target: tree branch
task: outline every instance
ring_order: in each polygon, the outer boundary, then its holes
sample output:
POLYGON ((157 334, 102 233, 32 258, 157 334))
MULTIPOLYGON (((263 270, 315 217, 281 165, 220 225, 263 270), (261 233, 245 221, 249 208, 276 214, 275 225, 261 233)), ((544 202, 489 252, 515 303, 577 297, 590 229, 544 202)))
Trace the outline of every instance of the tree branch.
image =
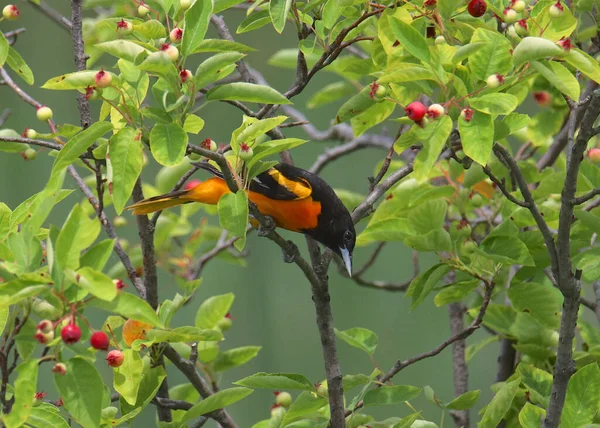
MULTIPOLYGON (((86 70, 86 62, 88 57, 85 53, 82 29, 83 22, 82 0, 71 0, 72 16, 72 23, 70 27, 68 27, 72 33, 75 66, 78 72, 86 70)), ((92 119, 88 101, 83 93, 78 93, 77 99, 81 125, 84 129, 90 126, 92 119)), ((38 7, 52 10, 48 6, 40 4, 38 7)))
POLYGON ((546 417, 543 424, 544 428, 558 428, 564 404, 568 382, 575 369, 572 345, 574 339, 580 301, 580 271, 573 272, 570 243, 570 236, 574 207, 572 202, 576 191, 579 169, 588 142, 592 135, 593 126, 600 113, 600 89, 596 89, 592 94, 591 99, 581 123, 576 141, 574 136, 576 127, 576 109, 571 111, 569 119, 569 149, 567 159, 567 169, 561 197, 557 243, 558 262, 560 267, 557 282, 564 299, 556 361, 551 394, 546 417))
MULTIPOLYGON (((186 377, 203 398, 209 397, 212 393, 208 384, 200 375, 194 364, 188 360, 185 359, 168 344, 164 350, 163 355, 167 357, 186 377)), ((215 420, 224 428, 237 428, 237 424, 233 421, 225 409, 219 409, 208 414, 208 416, 215 420)))
POLYGON ((571 202, 572 205, 580 205, 590 200, 596 196, 600 195, 600 188, 596 188, 579 197, 574 197, 571 202))
POLYGON ((57 11, 48 5, 44 2, 36 2, 31 0, 27 0, 29 4, 40 11, 44 14, 49 18, 57 23, 66 31, 70 32, 73 25, 69 20, 57 11))
MULTIPOLYGON (((454 398, 468 392, 468 371, 465 356, 466 343, 464 339, 459 339, 452 344, 453 377, 454 391, 454 398)), ((450 327, 452 335, 460 334, 464 327, 463 322, 464 310, 463 305, 459 302, 455 302, 450 304, 448 308, 450 320, 450 327)), ((469 427, 469 413, 467 409, 462 411, 456 411, 451 413, 457 427, 469 427)), ((447 283, 455 282, 457 274, 453 271, 448 274, 447 283)))

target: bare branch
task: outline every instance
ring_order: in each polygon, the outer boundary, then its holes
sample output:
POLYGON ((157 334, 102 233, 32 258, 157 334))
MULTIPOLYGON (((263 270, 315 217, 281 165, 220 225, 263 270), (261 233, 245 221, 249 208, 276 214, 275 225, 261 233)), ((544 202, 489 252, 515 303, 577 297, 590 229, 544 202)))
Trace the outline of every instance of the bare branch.
POLYGON ((70 33, 73 25, 69 20, 57 11, 50 6, 49 6, 44 2, 39 2, 28 0, 29 4, 40 11, 44 14, 49 18, 57 23, 64 29, 70 33))
MULTIPOLYGON (((180 370, 199 393, 202 398, 206 398, 213 394, 208 384, 200 375, 194 364, 184 358, 169 345, 168 344, 164 350, 164 355, 180 370)), ((227 411, 223 409, 219 409, 209 413, 208 416, 209 416, 216 421, 224 428, 237 428, 237 424, 232 420, 227 411)))
POLYGON ((579 197, 576 197, 572 199, 571 204, 576 205, 580 205, 590 200, 596 196, 600 195, 600 188, 596 188, 579 197))
POLYGON ((0 116, 0 126, 3 126, 6 121, 10 115, 11 114, 11 110, 9 108, 5 108, 0 116))
POLYGON ((346 155, 364 148, 368 148, 372 147, 374 148, 389 149, 390 145, 380 141, 369 138, 371 136, 363 136, 339 146, 326 150, 323 154, 319 155, 309 170, 316 174, 320 173, 328 164, 346 155))
POLYGON ((505 196, 508 200, 522 207, 529 208, 529 204, 526 202, 518 199, 512 195, 505 185, 505 179, 500 180, 493 174, 490 168, 487 165, 482 167, 484 172, 501 191, 505 196))
MULTIPOLYGON (((85 53, 84 49, 83 32, 82 28, 83 22, 82 0, 71 0, 72 16, 72 23, 68 28, 71 30, 72 34, 74 57, 75 64, 77 71, 82 71, 86 70, 86 62, 88 57, 85 53)), ((77 99, 81 125, 84 129, 90 126, 92 122, 92 118, 88 101, 83 93, 78 93, 77 99)), ((43 8, 43 10, 53 10, 45 4, 41 4, 37 7, 43 8)))
MULTIPOLYGON (((114 250, 124 267, 130 280, 138 293, 142 298, 146 298, 146 290, 141 280, 137 275, 136 270, 127 254, 122 247, 119 241, 114 228, 104 212, 102 210, 98 215, 99 220, 109 237, 114 240, 114 250)), ((83 192, 94 209, 94 210, 98 210, 98 202, 91 190, 85 183, 74 167, 70 166, 68 171, 81 191, 83 192)))
MULTIPOLYGON (((464 339, 459 339, 452 344, 453 377, 454 391, 454 398, 468 392, 468 369, 465 357, 466 343, 464 339)), ((453 335, 459 334, 464 329, 463 320, 465 310, 463 306, 460 302, 455 302, 450 304, 448 308, 450 320, 450 328, 453 335)), ((457 427, 469 427, 469 413, 467 409, 462 411, 456 411, 451 413, 457 427)), ((446 283, 453 283, 456 279, 456 273, 453 271, 447 275, 446 283)))

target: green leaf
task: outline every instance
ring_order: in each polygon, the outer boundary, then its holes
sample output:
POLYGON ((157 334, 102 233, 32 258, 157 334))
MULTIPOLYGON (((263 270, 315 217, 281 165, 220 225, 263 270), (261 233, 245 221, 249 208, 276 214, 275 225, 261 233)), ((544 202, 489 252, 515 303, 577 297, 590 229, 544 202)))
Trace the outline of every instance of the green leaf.
POLYGON ((363 398, 364 407, 383 405, 396 404, 411 400, 419 396, 422 390, 421 388, 409 385, 399 385, 395 386, 385 386, 368 391, 363 398))
POLYGON ((405 67, 393 67, 389 72, 382 75, 377 81, 378 84, 383 85, 389 83, 399 84, 407 82, 427 80, 437 80, 436 75, 430 70, 424 67, 418 66, 411 64, 411 66, 405 67))
POLYGON ((409 24, 394 16, 390 16, 389 21, 393 34, 402 46, 406 50, 415 57, 427 64, 430 62, 430 55, 429 48, 425 39, 422 34, 409 24))
MULTIPOLYGON (((311 109, 320 107, 352 94, 355 92, 354 86, 348 82, 344 81, 340 81, 329 84, 322 88, 313 95, 307 103, 307 108, 311 109)), ((332 1, 335 5, 336 0, 329 0, 328 4, 332 1)))
POLYGON ((424 300, 431 292, 438 282, 447 274, 450 269, 449 265, 441 264, 437 264, 432 267, 422 274, 416 277, 411 283, 408 291, 406 295, 408 297, 412 297, 411 311, 421 304, 424 300))
POLYGON ((360 114, 351 119, 351 124, 355 137, 358 137, 368 130, 387 119, 392 113, 397 105, 393 102, 389 101, 383 101, 383 102, 375 104, 360 114))
POLYGON ((146 338, 151 341, 173 343, 187 343, 203 341, 218 341, 222 340, 222 334, 215 330, 196 328, 198 327, 184 326, 185 327, 180 327, 170 330, 163 330, 153 329, 146 332, 146 338))
POLYGON ((208 91, 206 95, 206 100, 235 100, 245 102, 252 102, 266 104, 293 104, 286 97, 274 89, 268 86, 261 85, 242 82, 236 82, 218 86, 208 91))
MULTIPOLYGON (((241 43, 231 41, 227 40, 215 39, 204 39, 194 51, 193 53, 218 52, 229 52, 231 51, 243 53, 247 53, 255 51, 255 49, 241 43)), ((216 10, 214 13, 218 13, 216 10)))
POLYGON ((124 359, 122 365, 114 369, 114 376, 113 385, 116 391, 131 405, 135 405, 141 381, 144 364, 138 352, 131 349, 124 349, 123 354, 124 359))
POLYGON ((133 30, 149 39, 158 39, 166 36, 166 30, 164 26, 161 22, 154 19, 149 20, 141 22, 137 21, 133 21, 133 30))
POLYGON ((409 227, 417 234, 425 234, 432 230, 443 228, 448 206, 444 200, 440 199, 429 200, 421 204, 409 211, 408 216, 409 227))
POLYGON ((458 120, 458 126, 465 154, 478 163, 484 166, 486 165, 491 155, 494 139, 494 124, 492 116, 488 114, 476 111, 468 123, 462 116, 458 120))
POLYGON ((342 331, 335 329, 335 335, 342 340, 351 346, 366 351, 369 355, 373 355, 376 349, 378 342, 378 336, 370 330, 363 328, 357 327, 342 331))
POLYGON ((8 42, 2 33, 0 31, 0 67, 3 66, 7 59, 9 54, 10 44, 9 46, 8 42))
POLYGON ((252 158, 247 164, 248 169, 252 170, 254 166, 258 164, 260 160, 279 153, 299 146, 307 142, 309 140, 305 140, 296 138, 288 138, 286 139, 274 140, 268 141, 257 146, 254 150, 254 155, 252 158))
POLYGON ((200 416, 218 409, 226 407, 250 395, 254 391, 248 388, 238 387, 225 389, 215 393, 204 399, 199 403, 194 406, 186 413, 182 419, 183 423, 199 417, 200 416))
POLYGON ((518 416, 518 420, 522 427, 523 428, 538 428, 541 426, 546 414, 545 410, 532 404, 528 402, 524 406, 520 411, 518 416))
POLYGON ((271 19, 268 10, 263 10, 261 11, 252 13, 243 20, 236 29, 236 33, 239 34, 255 30, 264 26, 271 22, 271 19))
POLYGON ((423 182, 427 180, 431 171, 437 160, 452 130, 452 121, 449 116, 444 116, 440 119, 429 123, 422 129, 418 125, 414 125, 415 135, 418 140, 423 143, 423 148, 417 156, 414 162, 414 171, 413 175, 419 182, 423 182))
POLYGON ((34 77, 33 72, 21 56, 16 50, 9 46, 9 51, 8 56, 6 61, 10 68, 18 74, 24 81, 30 85, 33 85, 34 81, 34 77))
POLYGON ((59 395, 63 399, 64 405, 74 420, 84 427, 95 427, 99 426, 102 408, 103 392, 103 381, 93 364, 84 358, 78 356, 73 358, 66 363, 67 367, 65 375, 55 374, 54 379, 59 395))
POLYGON ((492 93, 490 94, 486 94, 479 97, 469 99, 470 106, 474 109, 492 115, 508 115, 518 107, 518 100, 516 96, 503 93, 492 93))
POLYGON ((95 307, 129 318, 155 326, 155 327, 164 328, 164 325, 156 313, 146 301, 130 293, 120 292, 114 300, 108 302, 96 299, 91 300, 88 304, 95 307))
POLYGON ((551 392, 553 378, 552 374, 534 366, 522 363, 520 363, 517 368, 516 372, 521 378, 522 384, 528 389, 530 396, 530 400, 533 404, 537 404, 544 407, 548 406, 549 399, 551 392))
POLYGON ((525 37, 515 48, 513 52, 513 56, 516 67, 524 63, 548 57, 562 56, 564 52, 556 43, 547 39, 540 37, 525 37))
POLYGON ((314 392, 314 386, 308 378, 300 374, 286 373, 268 373, 260 372, 233 383, 235 384, 252 388, 263 388, 281 390, 302 390, 314 392))
POLYGON ((38 376, 38 359, 23 361, 16 369, 18 376, 14 383, 14 396, 15 400, 13 404, 11 412, 3 415, 3 421, 7 428, 19 427, 23 426, 24 422, 29 418, 32 407, 32 401, 36 391, 38 376))
POLYGON ((183 34, 181 45, 181 52, 183 56, 187 56, 193 52, 202 42, 206 33, 213 8, 213 0, 197 0, 192 5, 185 13, 184 19, 183 34))
POLYGON ((483 340, 482 340, 475 344, 467 347, 466 352, 465 359, 467 363, 480 351, 487 346, 492 343, 496 342, 500 340, 500 335, 493 335, 495 336, 490 336, 483 340))
POLYGON ((498 235, 496 236, 488 236, 482 243, 480 247, 489 258, 500 263, 515 264, 522 264, 526 266, 536 266, 525 244, 520 240, 512 236, 498 235))
POLYGON ((462 281, 445 287, 435 296, 434 301, 435 305, 438 307, 451 303, 460 301, 466 296, 476 289, 479 281, 477 280, 469 280, 467 281, 462 281))
POLYGON ((464 410, 469 409, 475 405, 478 400, 480 396, 480 390, 475 390, 473 391, 469 391, 463 394, 443 406, 448 409, 457 410, 464 410))
POLYGON ((63 269, 78 269, 81 252, 92 244, 98 235, 100 231, 99 225, 97 221, 89 219, 82 209, 80 205, 75 205, 59 234, 56 242, 55 255, 58 265, 63 269))
POLYGON ((94 47, 100 49, 100 50, 116 57, 124 59, 132 63, 134 63, 139 54, 143 52, 149 53, 149 51, 141 46, 135 43, 128 40, 113 40, 107 42, 99 43, 95 44, 94 47))
POLYGON ((108 261, 113 250, 115 241, 111 239, 106 240, 102 241, 89 249, 84 253, 80 260, 81 266, 87 266, 98 271, 102 270, 108 261))
POLYGON ((460 47, 458 49, 455 53, 452 59, 452 63, 455 64, 461 63, 465 59, 466 59, 487 45, 489 44, 484 41, 479 42, 473 42, 460 47))
POLYGON ((328 404, 327 399, 310 392, 305 391, 300 394, 292 404, 286 413, 281 423, 281 427, 288 427, 292 422, 312 416, 321 409, 328 404))
POLYGON ((480 424, 478 426, 481 428, 496 428, 510 408, 513 400, 516 395, 521 379, 517 378, 510 382, 506 382, 496 394, 490 403, 486 408, 480 424))
POLYGON ((111 301, 117 296, 117 290, 111 278, 104 274, 89 267, 84 267, 76 271, 68 269, 64 272, 68 278, 79 287, 102 300, 111 301))
MULTIPOLYGON (((49 407, 43 405, 31 409, 31 413, 27 421, 27 425, 39 428, 46 427, 50 426, 54 428, 69 428, 69 425, 65 419, 56 411, 55 411, 49 407)), ((49 405, 47 405, 53 407, 55 406, 49 405)))
POLYGON ((575 77, 567 68, 555 61, 544 61, 542 62, 532 61, 531 66, 547 80, 560 91, 575 101, 578 101, 580 96, 580 87, 579 83, 575 77))
POLYGON ((256 357, 261 348, 258 346, 245 346, 221 352, 213 363, 213 369, 217 372, 223 372, 242 365, 256 357))
MULTIPOLYGON (((62 75, 50 79, 42 85, 42 88, 50 90, 73 90, 90 86, 95 86, 95 76, 97 71, 86 70, 84 71, 75 72, 62 75)), ((117 78, 114 74, 108 72, 114 80, 117 78)))
POLYGON ((274 27, 277 32, 281 34, 285 26, 288 14, 290 10, 292 1, 290 0, 273 0, 269 2, 269 13, 274 27))
POLYGON ((150 144, 152 153, 157 162, 165 166, 175 166, 181 163, 185 155, 188 142, 188 137, 185 131, 179 124, 173 122, 168 124, 157 123, 152 129, 150 136, 150 144))
POLYGON ((484 42, 487 44, 469 57, 468 64, 474 75, 479 79, 484 81, 492 74, 507 74, 512 70, 513 60, 511 53, 512 45, 503 34, 482 28, 478 28, 473 34, 471 40, 471 44, 479 42, 484 42))
POLYGON ((203 128, 205 123, 203 119, 193 114, 188 114, 186 117, 185 122, 183 126, 184 131, 188 133, 198 134, 203 128))
POLYGON ((230 310, 231 307, 235 298, 233 292, 221 295, 213 296, 205 300, 198 309, 195 320, 195 326, 201 328, 208 329, 212 329, 216 327, 219 321, 221 321, 230 310))
POLYGON ((585 52, 575 48, 571 48, 562 59, 580 71, 589 78, 593 80, 597 83, 600 83, 600 66, 597 61, 585 52))
POLYGON ((142 145, 139 138, 141 133, 129 127, 125 127, 111 137, 109 141, 106 159, 107 163, 107 183, 110 194, 112 195, 114 207, 117 214, 121 214, 126 204, 132 193, 135 184, 142 170, 143 164, 143 152, 142 145))
POLYGON ((242 142, 246 142, 252 147, 253 140, 265 134, 269 131, 275 128, 287 120, 287 116, 277 116, 266 119, 263 119, 255 122, 246 127, 243 131, 238 134, 234 141, 233 148, 237 150, 237 145, 242 142))
POLYGON ((523 282, 514 284, 514 282, 508 290, 508 296, 515 310, 526 312, 542 323, 550 328, 558 328, 560 324, 560 313, 563 299, 559 290, 550 285, 539 284, 532 282, 523 282))
POLYGON ((51 174, 46 187, 47 191, 57 191, 62 186, 63 172, 97 140, 109 131, 113 129, 113 124, 105 122, 96 122, 89 127, 72 138, 67 142, 60 151, 54 162, 51 174))
POLYGON ((9 282, 0 283, 0 308, 6 308, 17 303, 22 300, 39 294, 48 288, 46 285, 36 285, 40 282, 15 279, 17 280, 7 281, 9 282))
POLYGON ((202 88, 229 75, 235 68, 235 63, 243 58, 245 54, 238 52, 225 52, 210 57, 200 64, 194 76, 194 82, 197 88, 202 88))
MULTIPOLYGON (((220 226, 233 234, 233 235, 241 237, 241 247, 244 247, 246 235, 246 230, 248 222, 248 215, 249 211, 247 194, 243 191, 239 191, 235 193, 228 193, 222 196, 219 200, 217 207, 218 208, 219 220, 220 226)), ((241 249, 237 245, 236 248, 241 249)))
POLYGON ((596 414, 600 408, 600 369, 597 363, 594 362, 576 371, 569 381, 563 410, 560 424, 561 428, 576 428, 593 422, 596 414))
POLYGON ((344 122, 364 112, 375 104, 375 100, 369 96, 370 88, 371 87, 367 86, 357 94, 352 97, 341 106, 337 113, 335 122, 340 123, 344 122))
MULTIPOLYGON (((123 399, 121 399, 121 409, 123 415, 131 412, 138 408, 145 408, 155 396, 166 375, 164 368, 161 366, 157 366, 150 369, 145 373, 143 374, 135 403, 131 405, 123 399)), ((171 395, 172 400, 177 398, 171 395)))

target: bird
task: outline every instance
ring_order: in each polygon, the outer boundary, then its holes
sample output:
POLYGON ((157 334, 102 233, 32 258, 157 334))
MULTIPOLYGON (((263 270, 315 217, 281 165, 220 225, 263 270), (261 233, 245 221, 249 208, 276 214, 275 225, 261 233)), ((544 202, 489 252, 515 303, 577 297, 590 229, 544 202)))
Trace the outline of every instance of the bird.
MULTIPOLYGON (((352 257, 356 239, 354 223, 348 210, 328 183, 316 174, 295 166, 283 163, 279 163, 251 179, 246 191, 249 199, 263 215, 271 217, 277 227, 307 235, 324 245, 341 258, 349 275, 352 276, 352 257)), ((142 200, 125 208, 133 211, 133 215, 143 215, 183 204, 196 202, 215 205, 224 194, 231 192, 220 171, 205 161, 192 164, 209 172, 214 176, 189 189, 176 191, 142 200)))

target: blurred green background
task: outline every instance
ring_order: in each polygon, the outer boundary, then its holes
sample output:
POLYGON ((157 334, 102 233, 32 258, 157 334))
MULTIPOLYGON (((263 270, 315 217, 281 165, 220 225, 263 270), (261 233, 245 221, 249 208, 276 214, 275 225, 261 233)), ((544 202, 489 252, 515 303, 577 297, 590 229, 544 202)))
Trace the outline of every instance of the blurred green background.
MULTIPOLYGON (((227 334, 222 350, 247 345, 263 346, 258 357, 246 365, 228 372, 221 382, 221 388, 231 387, 231 382, 256 372, 294 372, 304 374, 316 383, 324 378, 321 350, 309 285, 295 265, 284 264, 278 247, 252 233, 247 242, 249 253, 247 268, 232 266, 218 260, 210 263, 203 273, 204 280, 193 301, 178 313, 172 325, 193 324, 196 309, 203 299, 212 295, 233 292, 236 297, 232 310, 233 327, 227 334)), ((430 299, 413 312, 409 313, 410 303, 402 294, 362 288, 331 269, 331 297, 336 328, 366 327, 379 335, 379 345, 373 362, 361 351, 339 342, 339 356, 343 374, 370 373, 376 365, 386 372, 397 359, 404 359, 433 348, 450 335, 447 307, 436 308, 430 299)), ((74 92, 48 91, 39 88, 49 78, 74 70, 70 35, 28 4, 20 3, 21 19, 16 22, 1 22, 2 32, 26 26, 27 31, 18 38, 16 47, 35 73, 35 84, 30 88, 16 76, 16 81, 37 100, 52 107, 57 123, 80 124, 74 92)), ((26 162, 17 154, 1 153, 0 158, 0 200, 13 209, 24 200, 44 187, 54 158, 42 154, 35 161, 26 162)), ((279 49, 295 47, 295 34, 289 24, 284 36, 277 36, 271 26, 234 38, 259 50, 247 56, 248 63, 259 70, 274 87, 282 92, 294 81, 294 71, 267 66, 268 58, 279 49)), ((323 175, 333 187, 344 188, 365 194, 368 189, 367 176, 372 175, 376 163, 385 157, 385 152, 369 150, 348 156, 325 169, 323 175)), ((407 368, 393 379, 394 384, 431 385, 442 402, 452 398, 452 370, 451 353, 449 348, 440 355, 407 368)), ((229 141, 231 131, 241 124, 241 113, 230 105, 212 103, 199 110, 207 125, 192 141, 198 143, 208 136, 219 142, 229 141)), ((411 251, 399 244, 388 245, 367 277, 401 282, 412 275, 411 251)), ((498 343, 483 349, 470 363, 469 388, 483 390, 477 409, 492 398, 489 386, 495 380, 498 343)), ((295 107, 306 113, 318 128, 325 130, 335 116, 339 103, 315 110, 306 110, 306 101, 323 86, 336 80, 334 75, 322 71, 310 83, 303 94, 293 99, 295 107)), ((4 126, 22 132, 26 126, 47 132, 36 118, 34 109, 24 103, 6 86, 0 86, 0 109, 11 108, 12 114, 4 126)), ((241 428, 268 417, 274 397, 269 390, 257 390, 253 395, 229 408, 241 428)), ((308 168, 319 153, 337 142, 311 142, 292 152, 297 166, 308 168)), ((75 192, 53 211, 50 222, 60 226, 74 203, 80 201, 81 193, 75 192)), ((439 422, 442 414, 421 395, 413 404, 427 419, 439 422)), ((39 390, 50 392, 48 398, 57 399, 49 365, 45 365, 40 372, 39 390)), ((178 290, 172 277, 163 271, 160 277, 160 299, 171 298, 178 290)), ((373 409, 375 417, 400 416, 412 413, 405 405, 373 409)), ((150 405, 134 423, 134 428, 155 425, 154 407, 150 405)), ((242 10, 225 11, 226 20, 233 32, 245 14, 242 10)), ((361 266, 373 248, 358 248, 355 254, 355 266, 361 266)), ((120 231, 133 245, 139 241, 131 220, 128 227, 120 231)), ((153 160, 144 171, 144 177, 152 181, 159 168, 153 160)), ((305 254, 305 241, 301 236, 282 231, 284 237, 294 240, 305 254)), ((170 369, 169 386, 187 382, 182 375, 170 369)), ((47 1, 52 7, 70 15, 67 1, 47 1)), ((100 358, 97 365, 110 383, 111 373, 100 358)), ((488 336, 480 331, 467 340, 471 344, 488 336)), ((426 269, 436 259, 431 255, 422 259, 422 269, 426 269)), ((306 137, 300 130, 285 130, 286 136, 306 137)), ((105 315, 92 314, 90 323, 101 323, 105 315)), ((102 64, 110 68, 115 62, 105 56, 102 64)), ((64 186, 75 188, 74 184, 68 177, 64 186)), ((446 414, 445 425, 452 424, 450 416, 446 414)), ((211 27, 208 37, 218 38, 211 27)), ((108 207, 109 217, 115 216, 114 209, 108 207)), ((94 114, 97 118, 99 104, 95 103, 94 114)), ((389 134, 395 134, 395 128, 390 125, 389 134)), ((109 265, 119 261, 113 255, 109 265)), ((358 389, 347 394, 350 400, 358 389)), ((107 238, 103 231, 99 239, 107 238)))

